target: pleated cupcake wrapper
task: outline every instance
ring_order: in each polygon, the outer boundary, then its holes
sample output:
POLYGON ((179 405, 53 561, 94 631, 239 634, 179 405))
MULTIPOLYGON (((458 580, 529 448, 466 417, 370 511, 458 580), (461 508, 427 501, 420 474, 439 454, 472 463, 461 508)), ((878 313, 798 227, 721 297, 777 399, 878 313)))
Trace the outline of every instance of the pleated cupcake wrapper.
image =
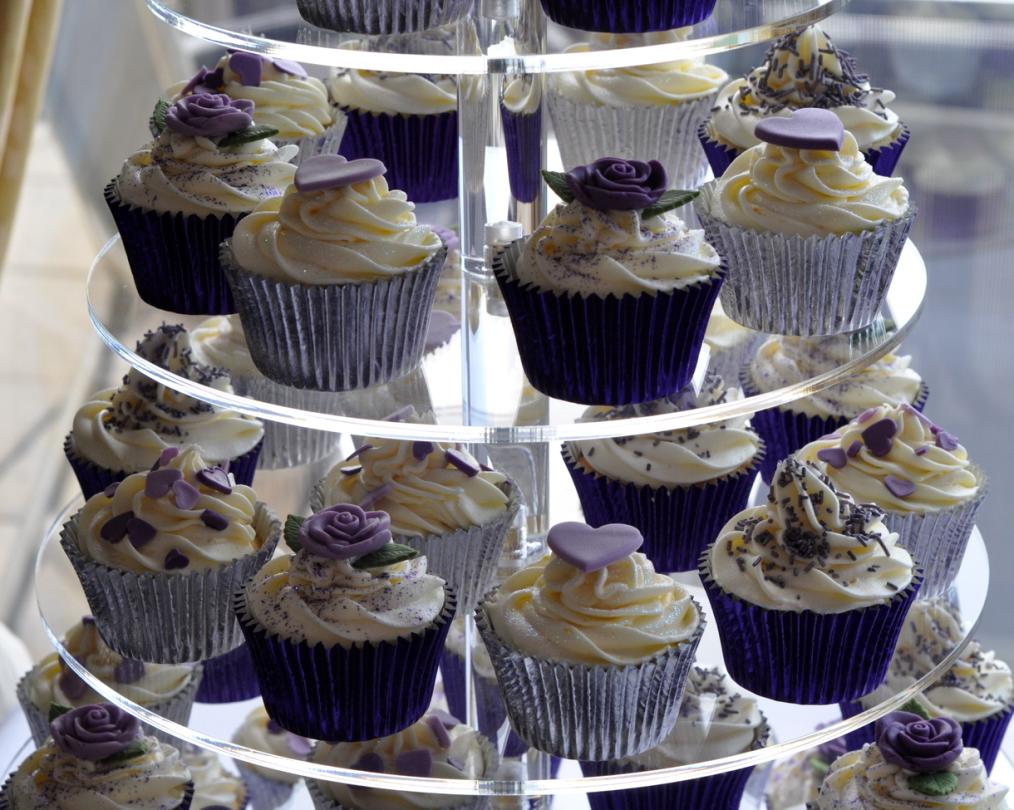
POLYGON ((917 211, 912 203, 902 217, 861 233, 806 237, 759 231, 730 225, 713 215, 716 205, 714 184, 707 185, 694 203, 709 240, 728 263, 728 274, 720 296, 724 310, 736 322, 759 331, 776 334, 806 336, 839 334, 864 328, 877 318, 917 211))
POLYGON ((575 461, 571 446, 564 444, 562 451, 563 459, 577 490, 586 522, 595 527, 610 523, 623 523, 637 527, 645 539, 640 550, 650 558, 657 571, 696 571, 701 553, 714 539, 729 519, 746 507, 754 480, 765 455, 764 445, 762 441, 749 466, 713 481, 688 486, 654 487, 634 484, 591 472, 575 461))
MULTIPOLYGON (((641 160, 658 159, 666 169, 670 188, 695 189, 704 182, 707 172, 707 162, 697 138, 698 127, 711 110, 717 91, 700 98, 677 104, 659 105, 633 105, 618 107, 577 102, 557 92, 548 93, 548 105, 559 144, 563 164, 566 169, 591 163, 604 156, 641 160)), ((684 212, 676 211, 684 218, 684 212)))
POLYGON ((305 159, 318 155, 333 155, 338 154, 347 123, 345 117, 336 115, 333 122, 319 135, 312 135, 301 138, 282 139, 276 137, 271 139, 277 146, 296 145, 300 152, 290 161, 292 165, 299 166, 305 159))
POLYGON ((437 619, 425 629, 392 642, 358 643, 349 648, 290 641, 266 630, 248 612, 245 592, 237 591, 233 606, 251 653, 267 713, 285 729, 305 737, 330 741, 364 740, 387 736, 411 725, 422 716, 430 704, 444 642, 457 604, 453 588, 447 585, 445 604, 437 619))
POLYGON ((535 200, 541 187, 542 180, 541 175, 542 138, 543 133, 541 108, 532 113, 516 113, 509 110, 505 105, 501 104, 500 109, 504 132, 508 170, 508 178, 512 196, 517 200, 523 202, 531 202, 535 200))
MULTIPOLYGON (((506 645, 495 632, 483 606, 475 610, 476 623, 491 658, 513 728, 530 745, 548 753, 566 758, 598 761, 623 758, 655 746, 671 731, 676 722, 688 672, 705 626, 704 614, 700 613, 699 625, 691 638, 640 664, 624 666, 587 666, 531 657, 506 645)), ((488 603, 496 595, 493 590, 484 601, 488 603)))
POLYGON ((291 798, 300 780, 289 782, 278 779, 272 779, 256 770, 249 764, 241 760, 233 760, 236 766, 244 786, 250 810, 275 810, 284 806, 291 798))
POLYGON ((218 315, 237 312, 233 296, 220 264, 218 247, 222 241, 230 237, 243 214, 218 216, 211 214, 204 217, 179 213, 164 213, 121 202, 113 180, 105 187, 104 196, 119 231, 137 291, 142 300, 156 308, 182 314, 218 315))
POLYGON ((735 345, 727 349, 710 346, 709 371, 718 375, 729 387, 738 384, 740 372, 744 364, 752 358, 760 341, 760 335, 750 335, 735 345))
POLYGON ((618 33, 633 33, 668 30, 698 23, 710 16, 715 6, 715 0, 640 0, 636 2, 618 2, 614 0, 541 0, 543 9, 549 18, 559 24, 584 31, 592 31, 618 33))
MULTIPOLYGON (((0 810, 16 810, 13 806, 10 791, 14 776, 13 773, 0 787, 0 810)), ((187 781, 183 801, 179 804, 169 810, 189 810, 193 800, 195 790, 193 781, 187 781)))
POLYGON ((737 149, 723 144, 711 136, 709 132, 709 125, 710 119, 706 119, 698 126, 697 133, 698 140, 702 147, 715 178, 721 177, 729 166, 741 152, 737 149))
POLYGON ((248 647, 245 642, 231 651, 203 662, 203 675, 196 696, 196 702, 210 704, 232 703, 251 699, 260 696, 260 687, 248 647))
POLYGON ((890 143, 883 147, 864 151, 865 158, 871 165, 875 173, 882 176, 891 176, 911 135, 909 128, 902 123, 902 129, 898 136, 890 143))
POLYGON ((518 281, 515 266, 524 242, 520 239, 495 256, 493 270, 508 309, 524 371, 532 386, 549 396, 586 404, 629 404, 661 398, 683 387, 693 377, 708 319, 724 277, 724 265, 712 278, 669 293, 598 297, 542 291, 518 281))
MULTIPOLYGON (((341 433, 301 427, 285 423, 266 420, 264 424, 264 445, 259 461, 259 466, 264 469, 285 469, 312 463, 328 456, 338 449, 341 438, 341 433)), ((327 392, 312 391, 278 384, 264 377, 248 378, 244 383, 244 396, 288 407, 325 413, 341 413, 338 395, 327 392)))
POLYGON ((455 21, 466 15, 471 7, 472 0, 385 0, 381 2, 374 0, 297 0, 297 7, 304 20, 316 26, 342 32, 382 35, 419 32, 455 21))
MULTIPOLYGON (((475 671, 472 681, 474 687, 477 715, 475 724, 478 731, 495 743, 500 729, 506 719, 507 715, 498 683, 495 678, 489 679, 481 676, 475 671)), ((450 713, 463 722, 468 720, 466 696, 467 675, 463 658, 445 646, 440 665, 441 677, 445 695, 450 713)))
POLYGON ((458 115, 456 111, 425 115, 385 114, 343 106, 337 108, 347 117, 347 125, 339 152, 348 159, 373 158, 381 160, 387 169, 386 180, 390 188, 403 190, 414 203, 421 203, 452 199, 458 197, 458 115))
POLYGON ((235 293, 244 330, 254 364, 263 374, 275 382, 299 388, 332 391, 366 388, 401 376, 420 364, 438 279, 447 252, 445 247, 421 264, 391 278, 372 282, 312 286, 278 281, 243 270, 234 263, 228 242, 222 245, 223 262, 235 293))
POLYGON ((828 704, 857 698, 874 690, 883 681, 907 613, 922 583, 922 569, 916 566, 910 584, 897 592, 888 603, 834 614, 821 614, 808 610, 798 612, 767 609, 747 602, 723 590, 711 577, 708 549, 701 555, 699 571, 719 633, 726 669, 737 683, 756 694, 776 700, 800 704, 828 704))
POLYGON ((174 664, 200 661, 229 652, 243 641, 232 610, 232 595, 271 558, 281 533, 281 524, 263 503, 257 503, 253 524, 257 535, 265 541, 259 551, 214 569, 189 573, 136 573, 107 566, 89 559, 78 547, 77 515, 67 522, 60 533, 61 544, 77 574, 103 640, 121 656, 148 662, 174 664))

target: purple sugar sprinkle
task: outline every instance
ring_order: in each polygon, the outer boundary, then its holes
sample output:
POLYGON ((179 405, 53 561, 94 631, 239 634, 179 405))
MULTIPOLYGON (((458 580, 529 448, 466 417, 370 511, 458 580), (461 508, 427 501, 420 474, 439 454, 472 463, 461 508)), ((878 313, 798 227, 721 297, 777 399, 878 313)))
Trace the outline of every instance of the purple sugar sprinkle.
POLYGON ((356 770, 377 773, 384 773, 385 770, 383 760, 376 752, 365 752, 353 763, 352 768, 356 770))
POLYGON ((185 480, 177 480, 173 485, 173 490, 177 507, 186 510, 192 509, 198 502, 200 498, 200 493, 198 489, 185 480))
POLYGON ((179 455, 179 449, 175 447, 166 447, 160 454, 156 460, 151 470, 153 472, 168 463, 179 455))
POLYGON ((128 523, 135 517, 132 511, 129 511, 113 517, 105 523, 100 531, 100 537, 105 540, 111 543, 118 543, 126 536, 128 523))
POLYGON ((897 426, 891 418, 885 418, 879 420, 863 431, 861 435, 865 444, 873 455, 879 457, 886 456, 891 450, 893 444, 892 440, 897 431, 897 426))
POLYGON ((895 496, 899 498, 906 498, 915 492, 916 486, 913 482, 907 479, 898 477, 891 475, 887 475, 884 480, 885 487, 895 496))
POLYGON ((359 502, 359 506, 365 509, 387 495, 393 488, 392 483, 385 483, 376 489, 366 494, 363 499, 359 502))
POLYGON ((414 441, 412 447, 413 457, 417 460, 424 460, 428 455, 434 451, 435 445, 429 441, 414 441))
POLYGON ((221 531, 227 528, 229 524, 228 518, 211 509, 205 509, 200 516, 202 522, 208 527, 217 531, 221 531))
POLYGON ((103 493, 106 497, 110 498, 114 497, 119 485, 119 482, 113 482, 106 487, 103 491, 103 493))
POLYGON ((81 699, 89 689, 81 678, 72 670, 68 669, 64 669, 58 680, 58 684, 61 690, 70 699, 75 701, 81 699))
POLYGON ((143 678, 145 674, 145 666, 143 662, 136 660, 128 659, 124 659, 114 668, 114 678, 118 684, 132 684, 137 682, 143 678))
POLYGON ((310 754, 313 749, 311 743, 305 738, 296 734, 290 733, 287 739, 287 747, 292 754, 300 758, 304 758, 310 754))
POLYGON ((415 413, 415 408, 411 405, 406 405, 384 417, 383 421, 398 422, 415 413))
POLYGON ((371 450, 375 446, 368 444, 364 444, 347 457, 344 461, 350 461, 371 450))
POLYGON ((222 469, 218 467, 201 469, 196 475, 197 481, 211 489, 227 495, 232 493, 232 486, 228 474, 222 469))
POLYGON ((279 735, 287 732, 277 721, 269 718, 266 724, 266 729, 269 734, 279 735))
POLYGON ((862 413, 857 417, 856 422, 860 423, 864 423, 874 416, 877 412, 878 408, 870 408, 862 413))
POLYGON ((428 749, 414 749, 402 752, 395 758, 395 769, 397 773, 408 776, 429 777, 432 771, 432 755, 428 749))
POLYGON ((165 468, 150 472, 146 479, 144 493, 149 498, 157 499, 167 495, 170 489, 174 484, 182 479, 182 474, 180 470, 173 468, 165 468))
POLYGON ((954 451, 960 446, 956 436, 944 430, 940 430, 936 435, 936 444, 945 451, 954 451))
POLYGON ((915 450, 915 455, 920 456, 924 455, 929 451, 929 447, 924 445, 920 447, 915 450))
POLYGON ((817 452, 817 457, 831 466, 836 469, 840 469, 846 466, 847 462, 847 455, 841 448, 825 448, 817 452))
POLYGON ((450 747, 451 743, 451 739, 446 728, 440 719, 433 716, 429 716, 424 721, 433 733, 440 747, 446 749, 450 747))
POLYGON ((170 549, 164 560, 164 570, 177 570, 184 569, 189 566, 190 560, 185 554, 175 549, 170 549))
POLYGON ((158 532, 157 528, 141 518, 133 517, 127 521, 126 530, 128 540, 135 549, 139 549, 154 539, 158 532))
POLYGON ((862 443, 858 440, 854 440, 846 451, 846 455, 851 458, 855 457, 860 451, 862 447, 862 443))
POLYGON ((463 451, 452 449, 448 449, 445 454, 446 461, 469 477, 473 477, 479 474, 481 469, 477 461, 469 455, 463 451))

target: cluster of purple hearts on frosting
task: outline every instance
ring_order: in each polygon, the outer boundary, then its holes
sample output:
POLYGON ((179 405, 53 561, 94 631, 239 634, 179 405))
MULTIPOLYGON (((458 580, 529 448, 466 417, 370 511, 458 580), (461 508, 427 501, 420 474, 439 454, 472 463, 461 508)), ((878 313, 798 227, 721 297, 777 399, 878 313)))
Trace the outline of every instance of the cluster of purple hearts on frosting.
POLYGON ((668 181, 665 169, 659 161, 653 160, 648 162, 610 157, 606 157, 584 166, 578 166, 565 174, 566 182, 575 199, 587 206, 600 211, 642 210, 657 202, 667 189, 668 181))
POLYGON ((804 108, 793 111, 789 116, 772 116, 764 119, 757 124, 754 131, 755 137, 760 141, 774 145, 797 149, 837 151, 841 149, 844 139, 845 130, 841 120, 836 114, 826 109, 814 108, 804 108))
POLYGON ((916 714, 898 710, 878 720, 875 729, 877 746, 886 762, 916 773, 932 773, 944 770, 959 758, 963 750, 962 731, 960 724, 948 717, 925 719, 916 714))
POLYGON ((627 557, 639 549, 643 543, 643 538, 639 530, 632 526, 624 524, 608 524, 595 528, 579 522, 563 522, 552 527, 548 533, 547 542, 550 549, 557 557, 585 573, 599 570, 627 557))
POLYGON ((200 137, 216 138, 242 131, 252 126, 253 120, 254 102, 244 99, 233 99, 226 94, 216 93, 196 93, 184 97, 170 106, 166 114, 166 125, 170 130, 179 134, 200 137))
MULTIPOLYGON (((402 775, 426 778, 432 776, 433 754, 429 748, 405 749, 396 755, 392 772, 402 775)), ((437 746, 443 750, 450 749, 452 741, 448 731, 461 724, 453 716, 440 710, 431 710, 422 722, 432 733, 437 746)), ((366 751, 352 765, 352 769, 376 773, 385 773, 385 765, 382 757, 374 751, 366 751)), ((447 764, 459 771, 464 771, 465 762, 449 755, 446 759, 447 764)))
POLYGON ((361 557, 379 549, 391 541, 390 516, 383 511, 367 511, 356 504, 338 504, 315 513, 304 520, 299 530, 301 546, 307 554, 334 560, 344 560, 361 557))
POLYGON ((381 161, 371 158, 365 158, 350 161, 340 155, 317 155, 302 161, 295 174, 294 183, 297 190, 302 193, 343 188, 358 183, 364 182, 386 174, 386 167, 381 161))
POLYGON ((62 752, 86 761, 97 761, 122 752, 139 737, 140 727, 138 720, 115 705, 103 703, 87 705, 68 711, 51 722, 50 729, 54 744, 62 752))
MULTIPOLYGON (((262 80, 264 66, 271 65, 280 72, 300 78, 307 78, 307 72, 299 63, 286 59, 266 57, 242 51, 229 50, 228 66, 236 75, 243 86, 260 86, 262 80)), ((202 66, 182 90, 181 95, 187 95, 196 92, 219 93, 225 88, 224 69, 209 70, 202 66)))

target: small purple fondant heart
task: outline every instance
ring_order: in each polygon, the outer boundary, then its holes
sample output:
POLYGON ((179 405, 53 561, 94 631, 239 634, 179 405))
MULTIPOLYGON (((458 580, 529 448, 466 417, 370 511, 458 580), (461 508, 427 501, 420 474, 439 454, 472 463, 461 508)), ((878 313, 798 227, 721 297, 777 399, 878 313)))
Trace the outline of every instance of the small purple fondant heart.
POLYGON ((856 419, 855 421, 860 424, 864 423, 874 416, 878 412, 878 408, 874 407, 875 408, 870 408, 861 413, 856 419))
POLYGON ((446 728, 440 719, 431 715, 425 719, 425 723, 433 733, 437 742, 440 747, 445 749, 450 747, 451 743, 451 739, 446 728))
POLYGON ((406 776, 429 777, 432 772, 432 755, 428 749, 413 749, 399 753, 395 760, 395 772, 406 776))
POLYGON ((376 773, 384 773, 385 771, 383 759, 376 752, 365 752, 350 766, 355 770, 376 773))
POLYGON ((139 549, 154 539, 158 532, 155 526, 154 526, 142 518, 134 517, 127 522, 127 536, 130 543, 135 549, 139 549))
POLYGON ((635 527, 624 524, 609 524, 596 528, 577 522, 565 522, 556 525, 550 529, 548 536, 548 544, 553 553, 566 562, 584 572, 590 572, 604 568, 612 563, 625 558, 640 548, 643 542, 643 536, 635 527))
POLYGON ((209 488, 224 494, 231 494, 232 490, 232 485, 228 473, 219 467, 201 469, 196 475, 196 478, 199 483, 209 488))
POLYGON ((363 470, 363 466, 351 466, 349 467, 342 467, 340 470, 341 474, 347 476, 352 476, 357 475, 363 470))
POLYGON ((462 759, 452 756, 448 756, 446 760, 447 764, 456 770, 463 771, 465 767, 465 763, 462 759))
POLYGON ((309 755, 312 751, 313 747, 307 739, 299 735, 293 733, 289 733, 287 739, 287 746, 291 754, 301 759, 309 755))
POLYGON ((847 463, 847 453, 840 448, 825 448, 817 452, 817 457, 831 466, 836 469, 840 469, 845 467, 847 463))
POLYGON ((858 440, 853 440, 846 452, 846 454, 849 458, 853 458, 858 455, 862 447, 862 443, 858 440))
POLYGON ((155 471, 169 463, 172 460, 177 457, 179 453, 179 449, 175 447, 166 447, 160 454, 152 466, 151 471, 155 471))
POLYGON ((461 725, 461 721, 453 715, 448 712, 441 709, 431 709, 428 713, 430 717, 434 717, 440 720, 446 729, 451 729, 461 725))
POLYGON ((87 686, 74 670, 64 669, 58 680, 58 686, 65 696, 74 701, 81 700, 88 690, 87 686))
POLYGON ((200 493, 198 489, 185 480, 176 480, 173 485, 173 491, 177 507, 186 510, 192 509, 198 502, 200 498, 200 493))
POLYGON ((113 482, 106 487, 103 491, 103 493, 106 497, 110 498, 114 497, 117 490, 119 486, 119 482, 113 482))
POLYGON ((165 570, 181 570, 187 568, 190 562, 189 558, 184 554, 176 549, 170 549, 165 558, 163 565, 165 570))
POLYGON ((434 443, 429 441, 414 441, 412 447, 413 457, 417 460, 421 461, 434 451, 435 447, 434 443))
POLYGON ((367 493, 358 504, 361 508, 366 509, 387 495, 393 488, 392 483, 386 483, 367 493))
POLYGON ((229 66, 238 76, 241 84, 245 86, 260 86, 263 67, 262 56, 239 51, 230 56, 228 62, 229 66))
POLYGON ((228 518, 211 509, 206 509, 201 513, 200 520, 209 528, 216 531, 221 531, 227 528, 229 524, 228 518))
POLYGON ((470 455, 464 451, 453 449, 448 449, 445 454, 446 461, 469 477, 473 477, 479 474, 481 469, 477 461, 470 455))
POLYGON ((145 674, 145 666, 143 662, 136 660, 128 659, 124 659, 114 668, 114 678, 118 684, 132 684, 141 680, 145 674))
POLYGON ((861 435, 866 446, 875 457, 883 457, 890 453, 893 444, 892 440, 897 432, 897 426, 893 420, 888 417, 877 421, 863 431, 861 435))
POLYGON ((274 67, 280 72, 300 78, 306 78, 308 74, 301 64, 291 60, 279 58, 272 58, 271 60, 274 67))
POLYGON ((406 405, 387 415, 382 421, 395 422, 400 422, 412 416, 416 413, 414 406, 410 405, 406 405))
POLYGON ((144 493, 147 497, 155 499, 161 498, 168 494, 173 485, 182 479, 182 472, 174 468, 163 468, 149 473, 145 481, 145 486, 144 493))
POLYGON ((756 139, 775 145, 798 149, 839 151, 844 139, 845 130, 841 120, 834 112, 819 108, 803 108, 793 111, 788 117, 776 116, 765 118, 756 125, 754 132, 756 139))
POLYGON ((913 494, 916 489, 916 485, 911 481, 907 479, 898 477, 891 475, 887 475, 884 480, 885 487, 895 496, 899 498, 905 498, 913 494))
POLYGON ((940 430, 936 435, 936 445, 946 451, 953 451, 959 448, 959 442, 956 436, 944 430, 940 430))
POLYGON ((915 450, 915 456, 922 456, 926 454, 929 450, 929 446, 923 445, 925 446, 921 446, 915 450))
POLYGON ((113 517, 105 523, 100 531, 100 537, 105 540, 111 543, 118 543, 126 536, 128 523, 135 517, 132 511, 129 511, 113 517))
POLYGON ((317 155, 303 161, 296 172, 294 182, 299 193, 341 188, 376 178, 386 173, 386 168, 381 161, 371 158, 366 158, 349 161, 339 155, 317 155))
POLYGON ((371 450, 374 446, 370 444, 366 443, 361 446, 357 449, 344 460, 346 461, 350 461, 371 450))

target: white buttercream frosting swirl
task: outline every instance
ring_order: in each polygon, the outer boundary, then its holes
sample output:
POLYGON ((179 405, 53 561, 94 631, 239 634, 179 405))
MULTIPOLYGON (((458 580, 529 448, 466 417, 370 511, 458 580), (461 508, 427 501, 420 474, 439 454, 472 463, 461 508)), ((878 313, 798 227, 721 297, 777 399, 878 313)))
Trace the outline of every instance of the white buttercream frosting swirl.
POLYGON ((707 324, 704 341, 714 351, 728 351, 736 348, 753 339, 758 335, 755 331, 742 326, 727 315, 719 299, 715 303, 707 324))
POLYGON ((336 105, 374 113, 413 115, 430 115, 456 111, 457 106, 457 86, 453 77, 445 75, 398 73, 351 69, 338 69, 328 78, 327 85, 331 99, 336 105))
POLYGON ((261 376, 252 359, 239 314, 210 316, 189 331, 192 353, 197 361, 210 366, 223 368, 229 372, 232 377, 257 377, 261 376))
POLYGON ((208 808, 229 808, 229 810, 244 810, 246 793, 242 782, 238 777, 225 770, 218 754, 212 751, 198 748, 194 746, 187 746, 182 752, 183 761, 190 771, 195 790, 190 810, 204 810, 208 808))
MULTIPOLYGON (((231 739, 237 744, 281 757, 305 759, 311 749, 311 743, 305 738, 287 731, 271 721, 264 706, 258 706, 249 713, 231 739)), ((292 773, 280 771, 244 761, 242 766, 250 769, 268 779, 289 784, 296 784, 302 778, 292 773)))

